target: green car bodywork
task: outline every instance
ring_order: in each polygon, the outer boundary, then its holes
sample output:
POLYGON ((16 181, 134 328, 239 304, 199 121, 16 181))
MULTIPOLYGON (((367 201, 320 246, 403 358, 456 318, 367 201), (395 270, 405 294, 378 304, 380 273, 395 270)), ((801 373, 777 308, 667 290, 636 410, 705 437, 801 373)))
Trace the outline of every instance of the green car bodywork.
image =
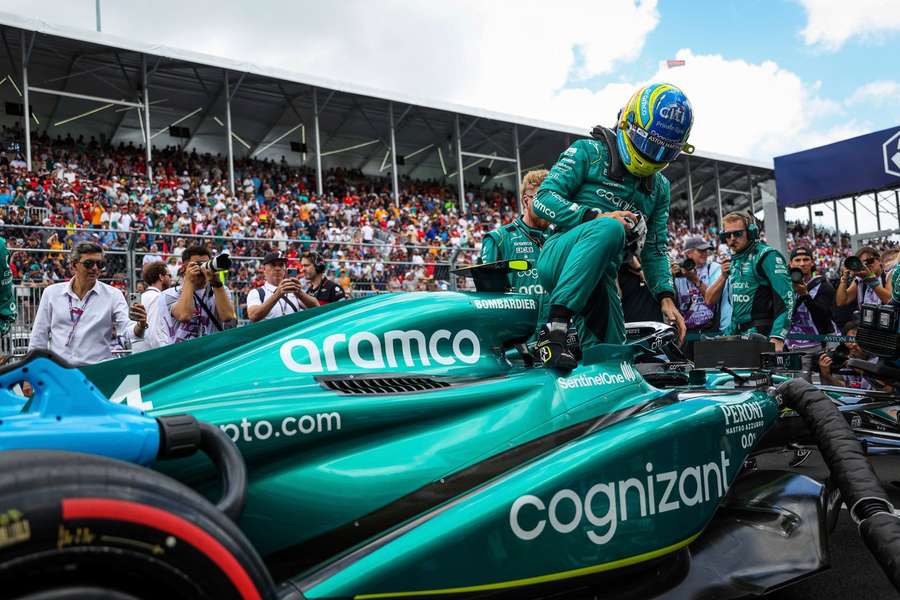
MULTIPOLYGON (((228 432, 243 453, 250 475, 247 503, 239 524, 279 579, 290 579, 307 598, 417 596, 511 588, 619 568, 671 553, 691 543, 703 532, 758 438, 774 423, 778 410, 775 401, 762 391, 680 393, 652 388, 632 365, 632 350, 626 346, 601 346, 589 351, 576 369, 568 374, 529 367, 506 351, 533 334, 538 308, 529 295, 447 292, 382 295, 335 304, 82 369, 89 380, 114 401, 127 403, 157 416, 187 412, 228 432)), ((159 466, 168 474, 213 497, 217 493, 213 468, 202 458, 159 466)))

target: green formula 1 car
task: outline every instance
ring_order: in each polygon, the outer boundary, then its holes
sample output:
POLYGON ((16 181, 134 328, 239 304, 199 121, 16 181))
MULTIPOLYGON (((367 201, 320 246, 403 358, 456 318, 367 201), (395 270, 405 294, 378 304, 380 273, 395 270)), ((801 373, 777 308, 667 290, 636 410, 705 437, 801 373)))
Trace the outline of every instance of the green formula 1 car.
MULTIPOLYGON (((587 583, 610 597, 731 598, 760 595, 829 567, 828 534, 839 488, 879 557, 895 551, 878 537, 893 526, 879 521, 893 509, 856 462, 852 446, 835 448, 830 485, 787 471, 744 470, 745 460, 778 418, 781 405, 792 405, 814 424, 829 420, 812 410, 831 403, 801 383, 724 390, 660 389, 649 384, 635 363, 635 346, 604 346, 586 353, 575 370, 565 373, 536 368, 522 345, 533 333, 538 311, 532 298, 516 293, 443 293, 387 294, 336 304, 81 369, 68 368, 52 356, 35 355, 0 372, 0 588, 5 598, 236 598, 537 597, 587 583)), ((830 420, 821 433, 823 443, 847 440, 830 420)))

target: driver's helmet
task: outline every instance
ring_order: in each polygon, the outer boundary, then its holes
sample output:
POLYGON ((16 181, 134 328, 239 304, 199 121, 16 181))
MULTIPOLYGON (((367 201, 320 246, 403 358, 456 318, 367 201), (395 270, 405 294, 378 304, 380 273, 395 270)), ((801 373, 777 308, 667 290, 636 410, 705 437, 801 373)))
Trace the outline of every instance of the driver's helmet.
POLYGON ((683 92, 676 86, 663 83, 658 83, 642 87, 633 95, 620 113, 617 128, 617 147, 621 158, 629 172, 638 177, 647 177, 663 169, 682 152, 693 153, 694 147, 687 143, 693 120, 692 106, 683 92))

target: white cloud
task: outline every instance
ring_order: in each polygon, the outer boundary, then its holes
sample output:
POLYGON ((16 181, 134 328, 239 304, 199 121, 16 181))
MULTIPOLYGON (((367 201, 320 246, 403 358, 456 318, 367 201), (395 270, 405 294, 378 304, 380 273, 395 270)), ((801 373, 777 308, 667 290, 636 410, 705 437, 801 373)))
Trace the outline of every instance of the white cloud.
POLYGON ((847 106, 851 106, 869 102, 879 105, 888 104, 895 104, 900 94, 900 82, 889 80, 881 80, 868 83, 856 90, 846 101, 847 106))
POLYGON ((900 3, 895 0, 800 0, 807 14, 807 24, 801 33, 806 45, 819 45, 828 50, 834 51, 840 49, 847 40, 855 36, 867 39, 876 38, 889 32, 900 30, 900 3))
MULTIPOLYGON (((168 46, 188 49, 392 91, 507 112, 531 104, 522 97, 534 94, 542 98, 563 87, 570 76, 589 77, 612 72, 617 65, 638 58, 647 36, 658 24, 657 0, 575 0, 550 5, 540 0, 462 0, 423 3, 417 0, 344 0, 340 2, 257 0, 253 2, 223 0, 213 10, 208 3, 156 0, 151 3, 102 3, 103 31, 168 46)), ((0 0, 0 10, 86 27, 93 27, 94 2, 0 0)))
POLYGON ((685 91, 694 106, 695 121, 690 141, 701 150, 731 155, 767 159, 776 155, 836 140, 848 133, 857 134, 862 125, 852 123, 822 132, 815 124, 816 119, 840 114, 843 110, 841 103, 822 97, 819 82, 806 83, 796 74, 771 61, 755 64, 740 60, 729 60, 720 55, 695 55, 689 48, 677 51, 676 58, 685 60, 685 66, 669 69, 662 62, 657 72, 646 81, 610 84, 597 91, 582 89, 568 89, 541 99, 535 98, 531 115, 581 126, 598 123, 612 124, 618 110, 638 86, 646 83, 663 81, 677 85, 685 91))

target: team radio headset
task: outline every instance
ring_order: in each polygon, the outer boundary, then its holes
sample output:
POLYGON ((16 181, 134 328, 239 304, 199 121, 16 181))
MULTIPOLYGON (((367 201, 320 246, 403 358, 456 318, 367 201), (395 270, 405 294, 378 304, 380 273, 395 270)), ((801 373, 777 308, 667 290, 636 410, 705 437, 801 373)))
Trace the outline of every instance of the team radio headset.
MULTIPOLYGON (((316 252, 308 252, 307 257, 312 263, 317 274, 323 275, 326 269, 326 265, 320 254, 316 252)), ((321 290, 326 278, 323 277, 317 288, 311 288, 307 291, 310 295, 315 297, 317 293, 321 290)))

